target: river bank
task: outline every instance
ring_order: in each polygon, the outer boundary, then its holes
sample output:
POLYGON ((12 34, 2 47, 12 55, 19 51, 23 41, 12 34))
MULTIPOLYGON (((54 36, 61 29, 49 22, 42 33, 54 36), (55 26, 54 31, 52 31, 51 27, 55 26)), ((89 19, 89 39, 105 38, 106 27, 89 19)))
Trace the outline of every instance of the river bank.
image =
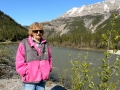
MULTIPOLYGON (((15 65, 12 65, 0 64, 0 70, 3 70, 1 71, 0 72, 1 75, 0 76, 0 90, 22 90, 22 83, 20 75, 15 71, 15 65)), ((54 77, 52 77, 50 76, 46 83, 45 90, 69 90, 67 89, 63 86, 60 85, 59 81, 55 80, 54 77)))
MULTIPOLYGON (((22 83, 20 79, 0 79, 0 90, 23 90, 22 87, 22 83)), ((59 83, 50 82, 52 81, 47 81, 46 83, 45 90, 69 90, 67 89, 66 89, 58 84, 59 83)))
MULTIPOLYGON (((57 45, 53 45, 49 44, 52 46, 64 47, 69 48, 73 48, 82 50, 86 50, 97 51, 105 52, 107 50, 103 49, 94 48, 86 47, 80 47, 82 48, 78 47, 69 46, 57 45)), ((20 41, 16 42, 12 42, 8 41, 10 42, 0 42, 0 45, 7 44, 19 44, 20 41)))
POLYGON ((18 44, 20 42, 0 42, 0 45, 9 44, 18 44))
POLYGON ((80 47, 82 48, 78 47, 68 46, 57 45, 53 45, 51 46, 63 47, 70 48, 83 50, 96 51, 105 52, 107 50, 103 49, 94 48, 86 47, 80 47))

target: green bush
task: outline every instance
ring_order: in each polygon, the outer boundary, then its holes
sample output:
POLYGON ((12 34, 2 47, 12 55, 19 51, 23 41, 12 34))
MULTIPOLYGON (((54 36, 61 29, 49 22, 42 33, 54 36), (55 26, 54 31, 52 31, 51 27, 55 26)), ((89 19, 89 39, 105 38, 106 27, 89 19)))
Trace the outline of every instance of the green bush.
MULTIPOLYGON (((111 62, 110 59, 117 51, 115 47, 115 43, 120 39, 120 37, 116 30, 114 30, 115 23, 116 15, 117 14, 115 14, 111 22, 112 29, 107 31, 107 34, 103 34, 102 37, 103 37, 102 42, 102 44, 107 46, 107 48, 105 52, 104 51, 104 55, 103 59, 102 57, 100 58, 101 62, 101 65, 99 67, 95 67, 91 68, 91 67, 88 61, 87 62, 88 54, 87 52, 85 56, 84 55, 84 59, 83 59, 81 54, 79 54, 77 58, 74 59, 70 62, 72 66, 71 71, 70 79, 71 85, 70 85, 72 90, 116 90, 120 89, 118 86, 119 86, 120 82, 120 73, 119 75, 120 71, 119 69, 120 67, 120 57, 118 56, 117 55, 116 60, 112 61, 112 63, 109 62, 111 62), (111 49, 114 51, 113 54, 109 53, 108 50, 111 49), (118 79, 113 81, 112 82, 112 77, 114 80, 114 77, 118 77, 118 79), (98 83, 95 82, 96 79, 98 83)), ((71 55, 72 54, 68 55, 71 56, 71 55)), ((63 83, 62 85, 64 85, 63 83)))

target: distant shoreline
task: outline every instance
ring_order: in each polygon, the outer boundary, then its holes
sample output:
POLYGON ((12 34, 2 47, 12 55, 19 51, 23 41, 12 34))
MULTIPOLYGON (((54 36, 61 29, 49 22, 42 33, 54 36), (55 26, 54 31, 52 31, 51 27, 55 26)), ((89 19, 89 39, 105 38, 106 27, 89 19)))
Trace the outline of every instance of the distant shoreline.
MULTIPOLYGON (((62 47, 71 48, 82 50, 97 51, 101 51, 102 52, 107 51, 105 49, 101 49, 91 48, 81 48, 68 46, 63 46, 59 45, 58 47, 62 47)), ((0 42, 0 45, 4 44, 2 45, 7 44, 19 44, 20 41, 16 42, 0 42)), ((53 46, 58 46, 56 45, 50 45, 53 46)))
POLYGON ((18 44, 20 42, 0 42, 0 45, 5 44, 18 44))
MULTIPOLYGON (((101 49, 91 48, 85 47, 87 48, 81 48, 68 46, 59 46, 61 45, 57 46, 58 47, 63 47, 76 49, 83 50, 94 51, 105 52, 106 50, 105 49, 101 49)), ((50 46, 54 46, 56 45, 52 45, 50 46)))

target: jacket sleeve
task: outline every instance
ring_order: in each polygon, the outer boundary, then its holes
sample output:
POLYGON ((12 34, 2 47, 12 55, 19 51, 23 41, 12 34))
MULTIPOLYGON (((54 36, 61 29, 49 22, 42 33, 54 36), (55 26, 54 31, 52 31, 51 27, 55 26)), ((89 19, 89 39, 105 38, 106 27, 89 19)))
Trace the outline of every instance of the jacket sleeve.
POLYGON ((27 67, 27 63, 25 63, 25 54, 23 53, 25 53, 23 44, 20 42, 16 53, 16 61, 15 59, 16 70, 18 73, 19 74, 22 76, 25 76, 23 75, 27 74, 28 68, 27 67))
POLYGON ((50 73, 52 70, 52 55, 51 50, 49 45, 48 48, 48 53, 49 57, 50 69, 50 73))

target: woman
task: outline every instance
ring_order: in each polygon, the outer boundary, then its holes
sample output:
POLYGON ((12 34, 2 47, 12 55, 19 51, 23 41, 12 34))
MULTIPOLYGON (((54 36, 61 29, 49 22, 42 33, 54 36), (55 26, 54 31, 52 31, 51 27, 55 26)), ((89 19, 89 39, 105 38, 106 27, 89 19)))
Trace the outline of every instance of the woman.
POLYGON ((40 23, 34 22, 36 23, 31 24, 28 32, 29 34, 28 38, 23 39, 19 44, 18 49, 16 55, 16 70, 21 77, 22 77, 23 85, 24 90, 45 90, 45 87, 46 81, 49 77, 49 73, 51 72, 52 68, 52 58, 51 51, 50 47, 45 39, 42 38, 44 37, 42 37, 44 33, 43 27, 40 23))

